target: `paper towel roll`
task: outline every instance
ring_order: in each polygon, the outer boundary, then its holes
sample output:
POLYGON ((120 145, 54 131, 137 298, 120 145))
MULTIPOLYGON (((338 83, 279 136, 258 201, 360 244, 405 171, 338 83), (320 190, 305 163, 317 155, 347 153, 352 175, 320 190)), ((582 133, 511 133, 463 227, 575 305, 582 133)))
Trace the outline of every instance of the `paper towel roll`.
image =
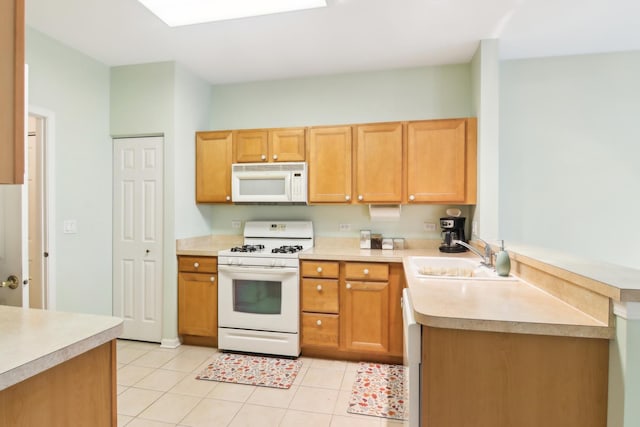
POLYGON ((401 205, 369 205, 370 220, 374 221, 398 221, 400 218, 401 209, 401 205))

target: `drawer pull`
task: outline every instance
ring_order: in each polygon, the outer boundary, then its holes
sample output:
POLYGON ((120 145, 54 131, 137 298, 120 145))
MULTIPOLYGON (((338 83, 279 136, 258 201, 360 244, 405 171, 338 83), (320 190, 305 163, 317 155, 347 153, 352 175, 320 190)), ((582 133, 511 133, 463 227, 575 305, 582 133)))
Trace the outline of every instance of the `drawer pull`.
POLYGON ((277 160, 278 159, 278 155, 276 154, 273 155, 273 160, 277 160))
POLYGON ((364 276, 365 275, 368 275, 369 274, 369 270, 365 268, 363 271, 364 276))
POLYGON ((364 200, 364 196, 362 195, 358 195, 358 199, 359 201, 363 201, 364 200))
POLYGON ((322 325, 322 321, 318 319, 316 322, 317 327, 318 326, 321 326, 322 325))
POLYGON ((349 201, 351 199, 350 195, 346 195, 345 198, 346 201, 349 201))
POLYGON ((210 278, 210 282, 215 282, 215 276, 211 276, 210 278))
POLYGON ((346 284, 346 289, 351 289, 352 285, 349 283, 346 284))
POLYGON ((320 284, 318 284, 316 288, 317 290, 317 291, 321 292, 322 290, 322 285, 320 284))
POLYGON ((322 267, 317 267, 316 271, 319 273, 322 273, 323 269, 322 267))
POLYGON ((263 154, 262 156, 261 154, 261 160, 264 160, 262 161, 266 160, 267 156, 263 154))
POLYGON ((194 265, 193 263, 194 268, 199 268, 200 264, 198 262, 194 262, 194 265))
POLYGON ((226 201, 230 201, 231 199, 231 197, 230 196, 226 196, 226 201))
POLYGON ((410 195, 409 198, 410 201, 414 201, 415 200, 415 196, 414 195, 410 195))

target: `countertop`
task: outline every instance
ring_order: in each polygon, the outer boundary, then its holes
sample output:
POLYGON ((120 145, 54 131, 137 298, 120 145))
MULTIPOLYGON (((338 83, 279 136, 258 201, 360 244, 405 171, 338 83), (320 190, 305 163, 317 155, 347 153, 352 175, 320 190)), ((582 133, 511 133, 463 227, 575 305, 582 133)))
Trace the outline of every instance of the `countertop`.
POLYGON ((614 334, 613 327, 599 321, 561 300, 528 283, 518 279, 510 280, 431 279, 416 278, 405 266, 405 274, 417 322, 427 326, 443 328, 565 336, 600 338, 612 338, 614 334))
POLYGON ((123 332, 122 319, 106 316, 59 312, 35 309, 25 309, 17 307, 0 306, 0 378, 0 391, 118 337, 123 332))

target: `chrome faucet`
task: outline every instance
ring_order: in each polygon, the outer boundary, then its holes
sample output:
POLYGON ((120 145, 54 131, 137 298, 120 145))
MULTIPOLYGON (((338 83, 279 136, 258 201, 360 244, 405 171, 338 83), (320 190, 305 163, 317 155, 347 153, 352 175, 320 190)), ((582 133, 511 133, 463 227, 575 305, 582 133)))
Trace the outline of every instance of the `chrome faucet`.
POLYGON ((463 241, 459 240, 453 240, 451 244, 458 244, 470 250, 474 253, 482 258, 483 260, 481 264, 491 268, 493 268, 493 253, 490 244, 476 236, 476 239, 484 243, 485 244, 484 253, 483 253, 474 247, 463 241))

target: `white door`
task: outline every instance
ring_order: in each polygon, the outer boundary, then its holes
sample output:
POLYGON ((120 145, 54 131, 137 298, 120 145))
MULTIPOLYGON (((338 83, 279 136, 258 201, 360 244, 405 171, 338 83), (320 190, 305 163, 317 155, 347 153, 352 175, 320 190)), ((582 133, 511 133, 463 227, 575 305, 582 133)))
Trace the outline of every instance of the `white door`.
POLYGON ((162 278, 163 178, 163 139, 159 137, 144 137, 140 138, 122 138, 114 139, 113 196, 113 314, 124 319, 124 332, 122 338, 156 342, 161 342, 162 294, 163 282, 162 278))
POLYGON ((28 198, 24 196, 27 185, 0 185, 0 304, 29 308, 28 238, 27 234, 28 220, 28 198))

